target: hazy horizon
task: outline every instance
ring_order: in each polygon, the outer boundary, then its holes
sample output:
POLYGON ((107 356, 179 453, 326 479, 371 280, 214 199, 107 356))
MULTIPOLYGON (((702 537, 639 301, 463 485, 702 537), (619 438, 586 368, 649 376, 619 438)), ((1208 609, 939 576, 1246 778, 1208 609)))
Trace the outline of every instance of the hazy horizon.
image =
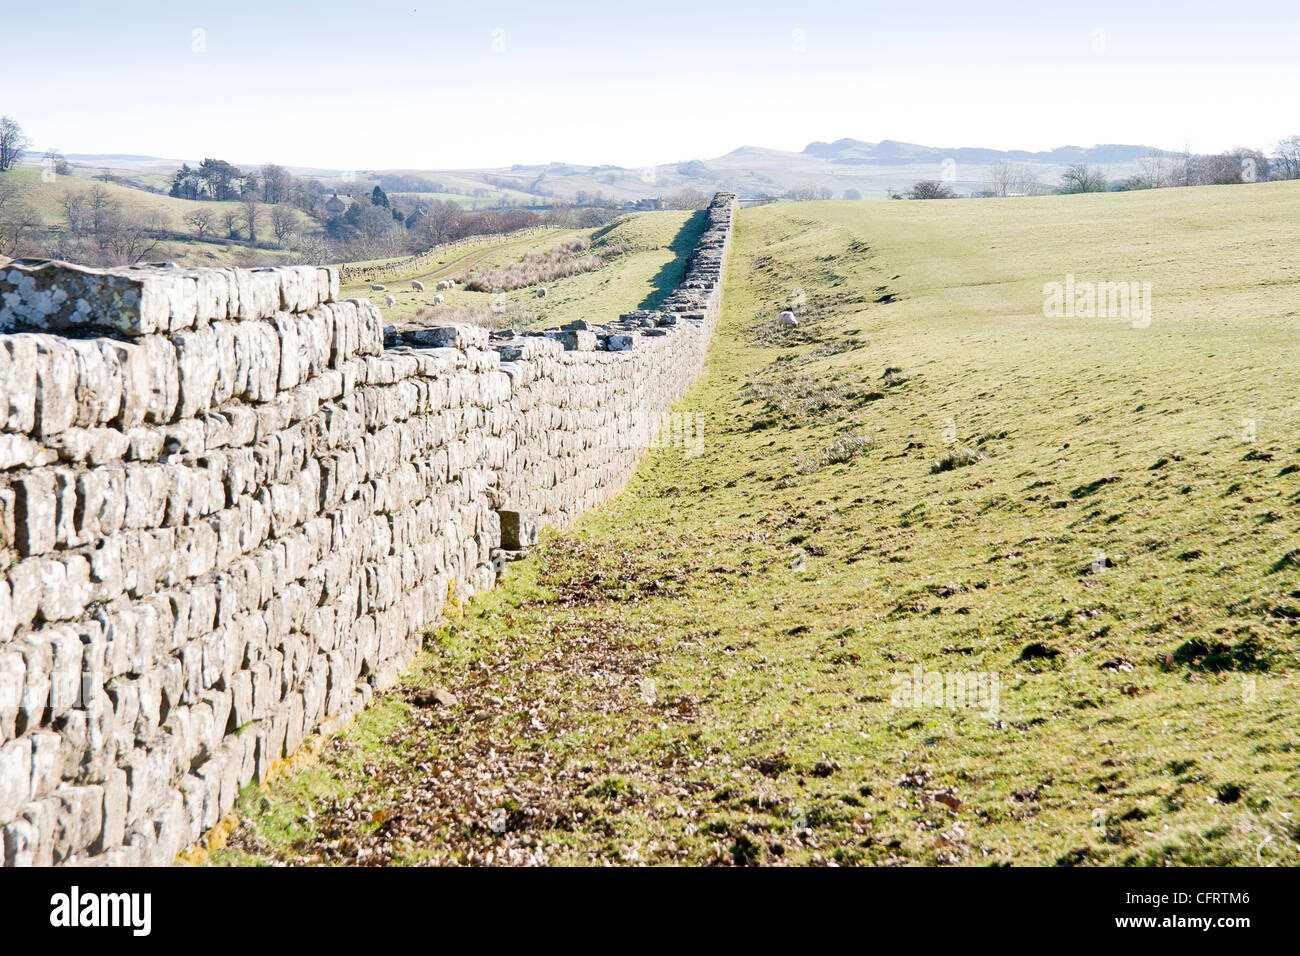
POLYGON ((1293 132, 1274 92, 1294 86, 1298 69, 1289 51, 1300 37, 1300 26, 1286 3, 1262 2, 1246 18, 1209 3, 1183 3, 1174 14, 1154 4, 1095 3, 1082 13, 1065 13, 1052 28, 1036 24, 1036 5, 1007 1, 979 11, 954 2, 813 3, 797 6, 758 2, 741 16, 709 3, 666 2, 634 10, 563 1, 542 9, 512 2, 482 3, 469 10, 378 0, 363 5, 336 0, 271 8, 235 0, 214 11, 194 2, 131 0, 111 10, 80 0, 69 0, 60 16, 32 16, 8 25, 10 67, 0 108, 26 127, 34 151, 191 157, 215 155, 243 161, 338 169, 477 168, 560 161, 637 167, 719 156, 744 145, 798 152, 812 141, 889 139, 938 147, 1041 151, 1068 145, 1129 144, 1211 153, 1243 145, 1264 149, 1293 132))

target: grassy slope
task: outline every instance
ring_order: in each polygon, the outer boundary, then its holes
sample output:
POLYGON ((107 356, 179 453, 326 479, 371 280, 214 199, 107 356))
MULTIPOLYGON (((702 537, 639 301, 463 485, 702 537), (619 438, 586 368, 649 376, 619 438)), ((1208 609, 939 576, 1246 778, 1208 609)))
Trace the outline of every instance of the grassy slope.
POLYGON ((328 746, 323 762, 244 801, 245 823, 218 861, 394 861, 828 861, 874 863, 1298 863, 1295 658, 1297 654, 1296 431, 1295 185, 988 202, 774 205, 741 212, 726 290, 726 309, 704 377, 682 406, 707 418, 703 455, 655 451, 619 498, 511 569, 507 582, 437 633, 407 684, 444 683, 461 697, 450 711, 413 707, 396 691, 328 746), (1070 272, 1082 278, 1152 281, 1156 315, 1145 330, 1119 319, 1043 319, 1041 286, 1070 272), (918 665, 929 673, 996 672, 1002 685, 999 712, 893 705, 894 678, 918 665), (845 429, 875 437, 875 447, 847 463, 800 468, 845 429), (945 444, 943 420, 988 457, 969 468, 930 473, 945 444), (797 287, 809 297, 805 323, 794 333, 773 332, 770 315, 797 287), (1227 648, 1216 662, 1189 641, 1227 648), (1254 443, 1241 440, 1245 418, 1257 423, 1254 443))
MULTIPOLYGON (((702 223, 699 215, 679 210, 628 214, 599 230, 550 230, 501 243, 453 251, 435 263, 425 263, 410 272, 381 280, 398 301, 392 310, 385 310, 386 317, 399 319, 432 304, 437 278, 458 277, 471 266, 485 269, 506 267, 522 258, 526 252, 547 250, 566 240, 580 236, 594 237, 593 252, 599 252, 602 244, 628 244, 632 249, 611 259, 600 269, 546 283, 547 298, 537 299, 531 286, 504 293, 504 306, 525 310, 531 317, 529 324, 552 326, 580 318, 603 322, 658 298, 679 281, 683 264, 702 223), (422 294, 410 288, 410 278, 421 277, 427 289, 422 294)), ((492 306, 498 296, 459 288, 443 294, 447 306, 492 306)), ((365 297, 382 304, 384 293, 373 293, 365 281, 344 286, 343 295, 365 297)))
MULTIPOLYGON (((22 184, 24 200, 35 208, 47 226, 66 225, 67 220, 61 205, 68 193, 87 192, 98 186, 103 187, 122 208, 142 217, 162 213, 167 228, 186 235, 193 231, 183 218, 197 206, 209 207, 220 216, 229 211, 237 212, 242 228, 243 216, 242 207, 236 203, 186 200, 110 183, 105 184, 81 177, 59 176, 49 183, 42 181, 40 170, 16 169, 3 174, 22 184)), ((299 260, 288 250, 252 248, 244 245, 186 239, 164 242, 150 256, 151 261, 174 261, 193 266, 222 266, 251 261, 288 264, 299 260)), ((273 237, 269 208, 264 206, 258 235, 268 238, 273 237)), ((312 222, 308 217, 296 208, 293 212, 301 229, 312 222)), ((225 225, 216 220, 211 231, 219 235, 225 225)))

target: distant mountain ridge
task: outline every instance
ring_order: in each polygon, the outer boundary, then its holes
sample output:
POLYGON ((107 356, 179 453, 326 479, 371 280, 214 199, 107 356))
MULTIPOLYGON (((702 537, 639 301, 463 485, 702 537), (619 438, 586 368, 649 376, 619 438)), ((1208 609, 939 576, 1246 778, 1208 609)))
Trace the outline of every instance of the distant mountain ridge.
MULTIPOLYGON (((1045 187, 1055 184, 1070 165, 1080 163, 1100 167, 1110 180, 1136 175, 1143 160, 1152 155, 1170 157, 1177 154, 1138 144, 1067 145, 1044 151, 1005 150, 977 147, 944 148, 887 139, 874 142, 844 138, 831 142, 813 141, 797 152, 747 144, 712 159, 692 158, 640 169, 566 162, 526 163, 471 169, 438 167, 436 154, 428 157, 428 166, 345 171, 316 167, 286 167, 296 175, 351 182, 357 176, 377 180, 390 173, 421 177, 440 186, 428 196, 441 199, 453 195, 539 204, 557 199, 584 202, 598 195, 621 202, 634 202, 687 190, 709 193, 719 190, 734 191, 743 197, 780 196, 791 189, 842 198, 886 198, 922 179, 942 180, 958 195, 977 194, 993 167, 1003 163, 1020 166, 1045 187)), ((180 164, 175 160, 139 155, 71 153, 68 161, 84 168, 110 168, 152 178, 155 188, 166 189, 165 177, 180 164)))
POLYGON ((1090 147, 1068 145, 1045 151, 1005 150, 971 147, 947 149, 889 140, 872 143, 846 138, 829 143, 819 141, 808 144, 801 153, 832 163, 849 164, 896 165, 931 162, 942 163, 946 158, 961 163, 1027 162, 1036 163, 1079 163, 1102 164, 1135 162, 1149 155, 1173 155, 1147 146, 1112 144, 1100 144, 1090 147))

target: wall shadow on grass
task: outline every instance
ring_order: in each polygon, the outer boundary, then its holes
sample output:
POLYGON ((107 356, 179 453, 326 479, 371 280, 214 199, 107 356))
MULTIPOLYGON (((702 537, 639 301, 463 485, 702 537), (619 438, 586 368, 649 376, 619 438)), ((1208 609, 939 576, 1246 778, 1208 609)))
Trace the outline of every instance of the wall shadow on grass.
POLYGON ((704 229, 707 219, 706 210, 698 210, 688 217, 669 247, 673 254, 673 258, 664 264, 652 279, 652 291, 638 304, 637 309, 655 309, 680 283, 685 273, 687 260, 704 229))

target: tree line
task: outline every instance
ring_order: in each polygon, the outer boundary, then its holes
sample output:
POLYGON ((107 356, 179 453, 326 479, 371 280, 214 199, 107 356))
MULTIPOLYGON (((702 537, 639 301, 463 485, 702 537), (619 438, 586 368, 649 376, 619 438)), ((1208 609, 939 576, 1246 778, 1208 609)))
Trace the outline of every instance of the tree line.
MULTIPOLYGON (((1255 148, 1239 147, 1224 153, 1196 154, 1187 148, 1177 153, 1153 151, 1139 161, 1138 172, 1126 178, 1110 180, 1101 166, 1078 164, 1069 165, 1055 184, 1043 183, 1030 167, 1006 162, 994 164, 986 172, 982 188, 972 193, 976 198, 1124 191, 1204 185, 1224 185, 1300 179, 1300 134, 1284 138, 1274 145, 1271 155, 1255 148)), ((956 194, 950 186, 937 180, 920 180, 907 191, 890 193, 893 199, 920 199, 953 198, 956 194)))

